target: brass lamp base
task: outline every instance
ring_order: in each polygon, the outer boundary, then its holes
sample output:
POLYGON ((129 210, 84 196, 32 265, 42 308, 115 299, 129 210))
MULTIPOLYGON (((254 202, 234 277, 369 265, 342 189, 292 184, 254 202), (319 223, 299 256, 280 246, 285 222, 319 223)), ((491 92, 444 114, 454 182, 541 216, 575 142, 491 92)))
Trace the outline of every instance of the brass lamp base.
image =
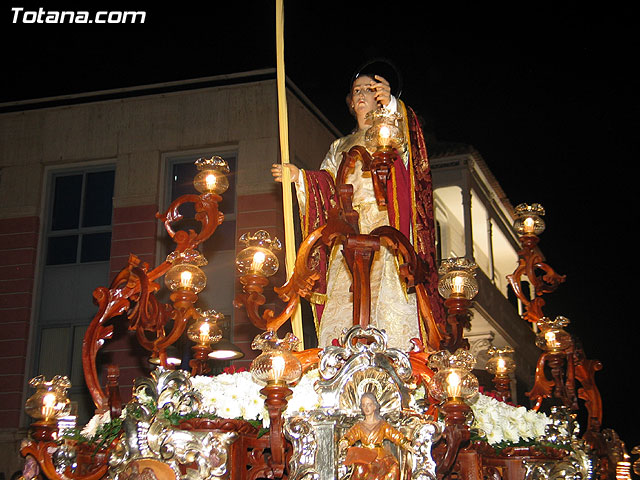
POLYGON ((49 442, 57 440, 58 433, 58 429, 56 421, 43 421, 45 420, 33 423, 30 428, 30 435, 34 440, 44 442, 49 442))
POLYGON ((460 398, 454 397, 448 399, 442 407, 442 409, 445 413, 445 425, 464 425, 467 419, 467 414, 472 409, 460 398))

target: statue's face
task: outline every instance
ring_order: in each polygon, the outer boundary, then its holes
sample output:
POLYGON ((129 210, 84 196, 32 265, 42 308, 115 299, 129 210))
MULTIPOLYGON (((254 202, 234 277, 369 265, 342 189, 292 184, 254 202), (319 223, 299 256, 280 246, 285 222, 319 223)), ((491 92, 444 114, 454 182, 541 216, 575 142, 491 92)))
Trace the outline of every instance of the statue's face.
POLYGON ((351 94, 352 100, 352 107, 356 114, 365 115, 369 112, 377 108, 377 104, 375 98, 375 91, 371 86, 376 82, 370 76, 360 76, 353 82, 351 94))
POLYGON ((367 397, 363 397, 361 400, 361 409, 364 415, 370 415, 375 413, 377 407, 375 403, 371 398, 367 397))

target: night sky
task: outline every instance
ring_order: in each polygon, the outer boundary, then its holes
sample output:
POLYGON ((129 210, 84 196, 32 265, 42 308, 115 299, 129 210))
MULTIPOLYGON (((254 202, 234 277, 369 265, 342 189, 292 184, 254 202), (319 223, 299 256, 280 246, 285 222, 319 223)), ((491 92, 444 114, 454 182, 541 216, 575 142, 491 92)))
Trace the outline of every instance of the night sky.
MULTIPOLYGON (((439 140, 472 144, 481 154, 513 204, 539 202, 545 207, 547 228, 539 243, 550 265, 568 279, 548 301, 546 316, 564 315, 572 321, 568 329, 582 340, 588 357, 601 360, 605 368, 595 376, 604 399, 604 427, 613 427, 631 447, 640 444, 636 396, 629 387, 636 379, 638 332, 635 298, 636 244, 631 225, 639 221, 635 201, 638 143, 635 137, 638 127, 635 27, 630 7, 615 2, 571 8, 546 2, 486 7, 453 4, 449 7, 422 2, 394 1, 385 6, 372 2, 311 2, 285 1, 285 55, 287 75, 342 132, 353 127, 343 100, 355 67, 371 57, 386 56, 395 62, 404 76, 403 100, 424 117, 429 133, 439 140)), ((147 7, 131 3, 120 8, 147 11, 145 25, 71 25, 13 24, 11 7, 3 7, 4 62, 0 102, 130 86, 275 67, 275 6, 267 0, 231 6, 212 4, 208 11, 189 7, 147 7)), ((46 10, 62 10, 66 6, 49 1, 46 10)))

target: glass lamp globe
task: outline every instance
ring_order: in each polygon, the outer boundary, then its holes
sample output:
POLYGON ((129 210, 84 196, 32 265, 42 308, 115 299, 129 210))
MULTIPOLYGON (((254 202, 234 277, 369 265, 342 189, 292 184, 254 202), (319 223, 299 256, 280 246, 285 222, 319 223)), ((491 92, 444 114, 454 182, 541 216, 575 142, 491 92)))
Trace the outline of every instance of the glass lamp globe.
POLYGON ((228 189, 229 185, 227 176, 229 169, 227 162, 219 156, 214 156, 210 158, 200 158, 194 162, 198 170, 198 172, 194 178, 194 186, 198 192, 205 194, 212 193, 220 195, 228 189))
POLYGON ((219 341, 222 337, 222 332, 217 323, 224 320, 224 315, 213 310, 201 311, 200 309, 196 309, 198 316, 191 324, 187 330, 187 335, 190 340, 195 343, 202 346, 208 346, 219 341))
POLYGON ((459 349, 455 354, 445 351, 440 351, 432 354, 429 360, 429 367, 437 371, 428 386, 430 395, 435 399, 441 402, 446 400, 461 401, 472 397, 478 392, 479 384, 477 379, 471 371, 476 361, 472 354, 468 350, 459 349))
POLYGON ((523 204, 518 205, 515 209, 516 220, 514 222, 514 228, 519 235, 540 235, 545 229, 545 224, 541 217, 545 215, 545 211, 541 204, 535 203, 531 205, 523 204))
POLYGON ((441 296, 446 299, 453 297, 460 297, 469 300, 473 299, 478 293, 478 285, 475 276, 476 264, 464 258, 453 258, 442 260, 439 270, 441 277, 438 284, 438 290, 441 296))
POLYGON ((53 376, 52 381, 47 381, 43 375, 39 375, 30 380, 29 385, 36 388, 36 392, 25 402, 25 410, 28 415, 43 423, 53 423, 55 419, 67 415, 70 409, 70 402, 66 395, 66 390, 72 386, 67 376, 53 376))
POLYGON ((512 356, 515 350, 507 346, 508 347, 501 348, 491 347, 487 352, 490 357, 486 364, 486 370, 493 375, 503 376, 507 376, 513 373, 516 368, 516 364, 512 356))
POLYGON ((537 333, 535 342, 538 347, 550 353, 559 353, 565 351, 572 345, 573 341, 571 335, 563 329, 570 323, 568 318, 562 316, 558 316, 553 321, 546 317, 541 318, 536 324, 540 331, 537 333))
POLYGON ((302 367, 300 361, 292 354, 292 350, 298 345, 299 341, 293 334, 287 333, 283 339, 279 339, 274 331, 266 331, 255 338, 251 346, 253 350, 262 350, 261 354, 252 361, 250 368, 251 372, 256 381, 270 385, 283 385, 295 383, 302 376, 302 367))
POLYGON ((244 243, 247 246, 237 254, 236 261, 236 265, 238 272, 242 275, 259 275, 267 277, 274 275, 279 270, 279 261, 274 251, 278 251, 282 248, 280 242, 275 236, 272 240, 270 236, 265 230, 260 230, 253 234, 244 234, 239 238, 240 243, 244 243))
POLYGON ((183 252, 179 253, 174 252, 167 257, 167 260, 174 263, 165 276, 165 285, 172 291, 186 290, 197 294, 205 288, 207 279, 205 274, 199 267, 208 264, 207 260, 201 253, 196 250, 187 249, 183 252))
POLYGON ((392 148, 400 148, 404 142, 404 135, 402 129, 402 114, 393 112, 383 107, 367 113, 366 120, 371 126, 365 133, 365 146, 371 151, 392 148))

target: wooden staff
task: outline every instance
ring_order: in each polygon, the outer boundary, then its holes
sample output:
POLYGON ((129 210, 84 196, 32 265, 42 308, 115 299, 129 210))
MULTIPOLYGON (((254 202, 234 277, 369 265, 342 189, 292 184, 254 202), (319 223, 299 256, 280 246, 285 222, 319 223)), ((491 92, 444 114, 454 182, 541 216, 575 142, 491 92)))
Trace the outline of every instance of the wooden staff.
MULTIPOLYGON (((289 163, 288 136, 288 124, 285 81, 284 54, 284 21, 283 0, 276 0, 276 43, 277 77, 278 109, 280 142, 282 170, 282 183, 285 242, 285 261, 287 278, 291 277, 295 264, 296 251, 295 246, 295 238, 293 220, 293 206, 292 201, 290 172, 288 168, 284 168, 284 164, 289 163)), ((301 312, 298 305, 291 319, 293 334, 300 340, 299 349, 304 350, 301 312)))

